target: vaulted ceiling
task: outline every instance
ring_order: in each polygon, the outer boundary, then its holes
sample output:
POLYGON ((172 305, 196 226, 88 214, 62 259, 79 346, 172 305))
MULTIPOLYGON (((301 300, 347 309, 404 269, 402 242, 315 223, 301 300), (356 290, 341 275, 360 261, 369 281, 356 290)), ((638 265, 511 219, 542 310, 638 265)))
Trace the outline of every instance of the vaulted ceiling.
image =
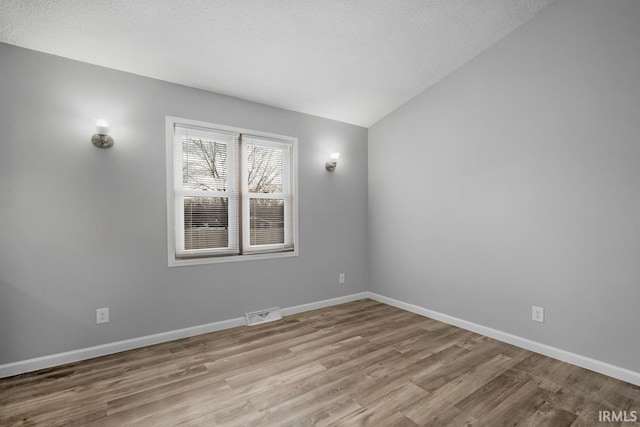
POLYGON ((367 127, 455 70, 530 19, 555 0, 91 0, 1 0, 0 5, 0 41, 89 63, 367 127))

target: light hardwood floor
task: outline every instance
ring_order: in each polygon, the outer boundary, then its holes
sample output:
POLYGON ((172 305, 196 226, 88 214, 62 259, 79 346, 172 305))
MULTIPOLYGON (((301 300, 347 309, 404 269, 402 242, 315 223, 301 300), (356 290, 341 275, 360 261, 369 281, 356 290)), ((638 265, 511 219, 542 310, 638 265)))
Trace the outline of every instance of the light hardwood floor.
MULTIPOLYGON (((0 380, 0 426, 65 425, 91 426, 264 425, 413 426, 417 425, 488 426, 523 425, 572 426, 597 425, 599 410, 640 411, 640 388, 448 325, 370 300, 363 300, 291 316, 281 321, 249 328, 243 327, 190 338, 0 380)), ((601 423, 610 427, 621 423, 601 423)))

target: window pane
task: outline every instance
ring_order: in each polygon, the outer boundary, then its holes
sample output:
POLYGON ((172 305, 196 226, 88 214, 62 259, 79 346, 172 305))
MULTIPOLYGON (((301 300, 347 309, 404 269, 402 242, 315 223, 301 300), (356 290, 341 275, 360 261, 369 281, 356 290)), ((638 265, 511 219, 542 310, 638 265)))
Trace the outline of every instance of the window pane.
POLYGON ((185 250, 202 249, 224 248, 228 247, 228 199, 216 197, 184 197, 184 234, 185 250))
POLYGON ((257 193, 282 193, 283 189, 282 183, 283 171, 283 157, 282 149, 250 144, 248 147, 248 188, 250 192, 257 193))
POLYGON ((187 189, 195 189, 217 191, 227 191, 227 144, 216 141, 212 139, 196 138, 188 138, 184 137, 182 143, 183 186, 187 189))
POLYGON ((250 199, 250 245, 284 244, 284 200, 280 199, 250 199))

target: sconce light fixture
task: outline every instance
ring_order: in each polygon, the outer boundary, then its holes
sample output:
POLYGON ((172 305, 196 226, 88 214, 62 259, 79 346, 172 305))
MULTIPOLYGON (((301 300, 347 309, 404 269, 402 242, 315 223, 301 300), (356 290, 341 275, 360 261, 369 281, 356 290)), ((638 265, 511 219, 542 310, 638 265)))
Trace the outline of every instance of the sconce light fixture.
POLYGON ((326 164, 326 169, 331 172, 333 172, 336 168, 338 160, 340 156, 340 152, 335 152, 331 154, 330 162, 329 160, 326 164))
POLYGON ((113 138, 109 134, 109 128, 110 124, 109 120, 105 119, 98 119, 95 121, 96 129, 96 133, 92 136, 91 140, 93 144, 97 147, 102 148, 107 148, 111 147, 114 143, 113 138))

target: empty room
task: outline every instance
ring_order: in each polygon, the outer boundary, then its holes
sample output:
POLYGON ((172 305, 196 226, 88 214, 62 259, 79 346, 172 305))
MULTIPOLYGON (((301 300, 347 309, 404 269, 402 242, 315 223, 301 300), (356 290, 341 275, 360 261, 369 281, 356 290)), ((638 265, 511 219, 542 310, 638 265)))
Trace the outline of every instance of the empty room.
POLYGON ((94 0, 0 0, 0 426, 9 426, 578 426, 640 426, 640 1, 634 0, 94 0))

